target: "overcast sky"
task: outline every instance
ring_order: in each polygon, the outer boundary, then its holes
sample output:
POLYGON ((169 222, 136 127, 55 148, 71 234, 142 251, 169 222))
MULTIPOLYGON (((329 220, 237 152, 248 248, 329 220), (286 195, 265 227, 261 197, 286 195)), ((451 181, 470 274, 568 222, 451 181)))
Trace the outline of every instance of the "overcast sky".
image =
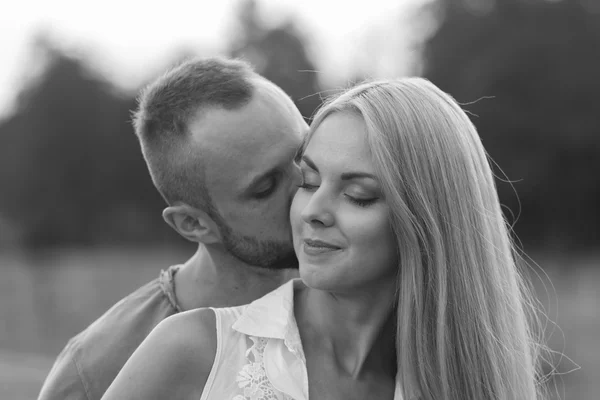
MULTIPOLYGON (((61 0, 14 0, 4 4, 0 16, 0 50, 2 57, 0 64, 0 116, 8 111, 26 65, 33 35, 42 29, 53 34, 66 49, 86 48, 100 68, 112 79, 121 85, 135 87, 143 79, 160 67, 179 49, 189 46, 217 52, 225 45, 224 39, 233 24, 233 11, 240 0, 174 0, 155 2, 140 0, 106 0, 97 2, 61 0), (148 6, 157 3, 161 6, 148 6)), ((360 1, 338 0, 259 0, 259 6, 268 23, 276 24, 287 16, 294 16, 307 38, 311 52, 325 81, 343 80, 361 55, 357 51, 363 43, 378 47, 379 59, 373 61, 373 74, 381 76, 404 72, 398 62, 398 53, 404 51, 411 33, 406 31, 408 25, 400 23, 402 16, 425 0, 378 0, 360 1)))

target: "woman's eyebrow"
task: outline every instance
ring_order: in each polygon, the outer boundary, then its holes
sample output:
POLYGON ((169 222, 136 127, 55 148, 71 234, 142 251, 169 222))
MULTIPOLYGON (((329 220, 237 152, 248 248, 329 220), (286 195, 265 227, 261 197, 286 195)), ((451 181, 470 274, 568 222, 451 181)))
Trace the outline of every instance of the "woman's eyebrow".
MULTIPOLYGON (((346 172, 341 174, 341 180, 347 180, 365 178, 374 179, 372 180, 378 181, 377 177, 371 173, 356 171, 357 172, 346 172)), ((307 165, 309 167, 318 173, 319 171, 314 162, 306 155, 302 155, 302 159, 307 165)))
POLYGON ((319 172, 319 171, 315 164, 307 155, 303 155, 302 157, 302 161, 304 161, 309 167, 317 172, 319 172))
POLYGON ((377 177, 374 175, 369 173, 363 172, 347 172, 341 174, 341 179, 344 180, 349 180, 357 178, 369 178, 374 180, 377 181, 377 177))

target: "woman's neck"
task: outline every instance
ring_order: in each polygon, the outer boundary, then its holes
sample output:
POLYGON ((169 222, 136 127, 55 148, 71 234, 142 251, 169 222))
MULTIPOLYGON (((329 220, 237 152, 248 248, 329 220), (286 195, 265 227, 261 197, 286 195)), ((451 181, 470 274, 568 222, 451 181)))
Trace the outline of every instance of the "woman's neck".
POLYGON ((396 366, 395 344, 394 340, 396 326, 394 305, 396 296, 394 284, 388 282, 361 292, 335 293, 306 287, 297 293, 295 301, 295 312, 303 343, 303 347, 312 346, 331 353, 339 367, 350 376, 357 379, 366 372, 376 370, 395 374, 396 366))

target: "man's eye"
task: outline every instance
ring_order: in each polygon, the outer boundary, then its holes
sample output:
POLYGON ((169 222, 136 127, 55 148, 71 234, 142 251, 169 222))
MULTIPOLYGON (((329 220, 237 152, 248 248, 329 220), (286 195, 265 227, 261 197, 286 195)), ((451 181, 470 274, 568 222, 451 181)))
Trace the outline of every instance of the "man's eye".
POLYGON ((262 199, 267 197, 271 195, 274 191, 276 187, 276 183, 275 179, 270 179, 264 184, 259 188, 257 190, 253 196, 257 199, 262 199))

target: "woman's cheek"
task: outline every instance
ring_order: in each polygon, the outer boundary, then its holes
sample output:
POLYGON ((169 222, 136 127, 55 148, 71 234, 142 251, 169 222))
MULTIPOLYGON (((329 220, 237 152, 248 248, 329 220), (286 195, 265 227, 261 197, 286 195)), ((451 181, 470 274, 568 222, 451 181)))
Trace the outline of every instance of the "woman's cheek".
POLYGON ((307 201, 306 195, 301 188, 295 194, 292 200, 290 211, 290 223, 292 227, 294 233, 296 233, 296 229, 302 224, 302 220, 301 213, 307 201))

